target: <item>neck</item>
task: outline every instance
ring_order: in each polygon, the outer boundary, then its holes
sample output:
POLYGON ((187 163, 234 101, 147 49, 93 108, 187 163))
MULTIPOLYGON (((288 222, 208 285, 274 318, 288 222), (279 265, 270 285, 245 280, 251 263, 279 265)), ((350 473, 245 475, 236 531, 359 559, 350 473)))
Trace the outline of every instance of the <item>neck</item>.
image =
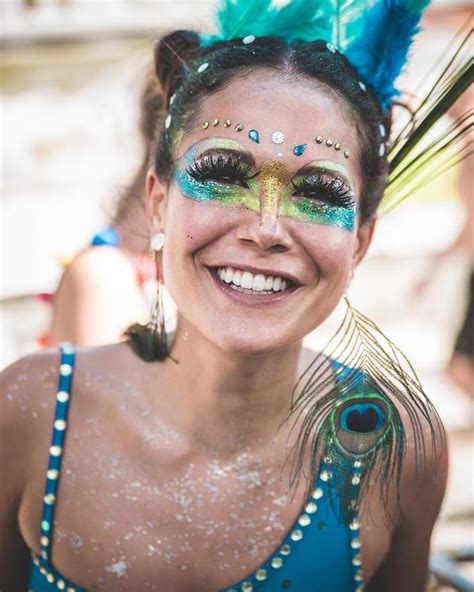
POLYGON ((262 356, 235 356, 218 348, 185 322, 180 322, 171 356, 178 362, 168 359, 163 366, 163 373, 160 379, 173 404, 181 430, 185 433, 193 445, 197 444, 218 451, 222 454, 232 455, 246 447, 256 450, 267 447, 269 443, 282 440, 289 431, 282 424, 287 416, 296 379, 301 347, 299 343, 283 351, 262 356))

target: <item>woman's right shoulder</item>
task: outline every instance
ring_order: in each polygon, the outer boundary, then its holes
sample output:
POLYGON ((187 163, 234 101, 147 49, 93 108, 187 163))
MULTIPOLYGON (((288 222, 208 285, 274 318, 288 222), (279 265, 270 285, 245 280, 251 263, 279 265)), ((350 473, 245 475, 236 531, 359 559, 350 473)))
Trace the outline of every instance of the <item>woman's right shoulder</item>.
POLYGON ((53 418, 60 363, 60 350, 48 350, 23 357, 2 371, 0 379, 0 473, 8 477, 5 482, 10 494, 16 497, 23 489, 32 452, 50 432, 53 418))

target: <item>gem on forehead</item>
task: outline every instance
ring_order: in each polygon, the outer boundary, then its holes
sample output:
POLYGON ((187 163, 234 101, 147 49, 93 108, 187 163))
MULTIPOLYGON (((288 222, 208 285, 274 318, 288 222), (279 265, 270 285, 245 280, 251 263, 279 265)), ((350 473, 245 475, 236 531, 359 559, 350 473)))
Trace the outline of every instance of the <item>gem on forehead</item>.
POLYGON ((209 67, 209 63, 205 62, 198 67, 197 71, 198 73, 202 73, 209 67))
POLYGON ((283 143, 285 139, 285 135, 283 132, 279 131, 275 131, 272 135, 272 142, 276 144, 281 144, 283 143))
POLYGON ((256 37, 253 35, 246 35, 242 40, 243 44, 247 45, 252 43, 255 41, 256 37))
POLYGON ((300 156, 305 152, 307 145, 308 144, 302 144, 294 147, 293 152, 296 156, 300 156))
POLYGON ((258 131, 254 129, 251 129, 248 134, 249 139, 258 144, 260 140, 258 131))

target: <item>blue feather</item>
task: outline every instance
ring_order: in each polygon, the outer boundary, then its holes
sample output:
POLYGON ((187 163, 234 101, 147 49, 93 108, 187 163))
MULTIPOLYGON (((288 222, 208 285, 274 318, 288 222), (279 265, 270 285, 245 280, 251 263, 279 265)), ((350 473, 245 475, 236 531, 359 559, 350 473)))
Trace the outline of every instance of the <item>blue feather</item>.
POLYGON ((388 107, 390 103, 399 93, 393 84, 401 73, 406 62, 413 38, 419 30, 419 23, 424 10, 429 5, 429 0, 383 0, 376 3, 364 18, 364 29, 371 34, 360 35, 348 48, 345 52, 346 56, 361 76, 371 87, 384 109, 388 107))

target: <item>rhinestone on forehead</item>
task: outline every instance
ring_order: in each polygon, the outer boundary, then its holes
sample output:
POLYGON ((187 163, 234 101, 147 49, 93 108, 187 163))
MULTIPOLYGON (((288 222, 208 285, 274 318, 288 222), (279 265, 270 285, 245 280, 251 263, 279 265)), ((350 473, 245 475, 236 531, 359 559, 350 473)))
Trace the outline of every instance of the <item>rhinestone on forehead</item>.
POLYGON ((281 144, 283 143, 285 139, 285 135, 283 132, 279 131, 274 131, 271 137, 272 138, 272 142, 276 144, 281 144))

